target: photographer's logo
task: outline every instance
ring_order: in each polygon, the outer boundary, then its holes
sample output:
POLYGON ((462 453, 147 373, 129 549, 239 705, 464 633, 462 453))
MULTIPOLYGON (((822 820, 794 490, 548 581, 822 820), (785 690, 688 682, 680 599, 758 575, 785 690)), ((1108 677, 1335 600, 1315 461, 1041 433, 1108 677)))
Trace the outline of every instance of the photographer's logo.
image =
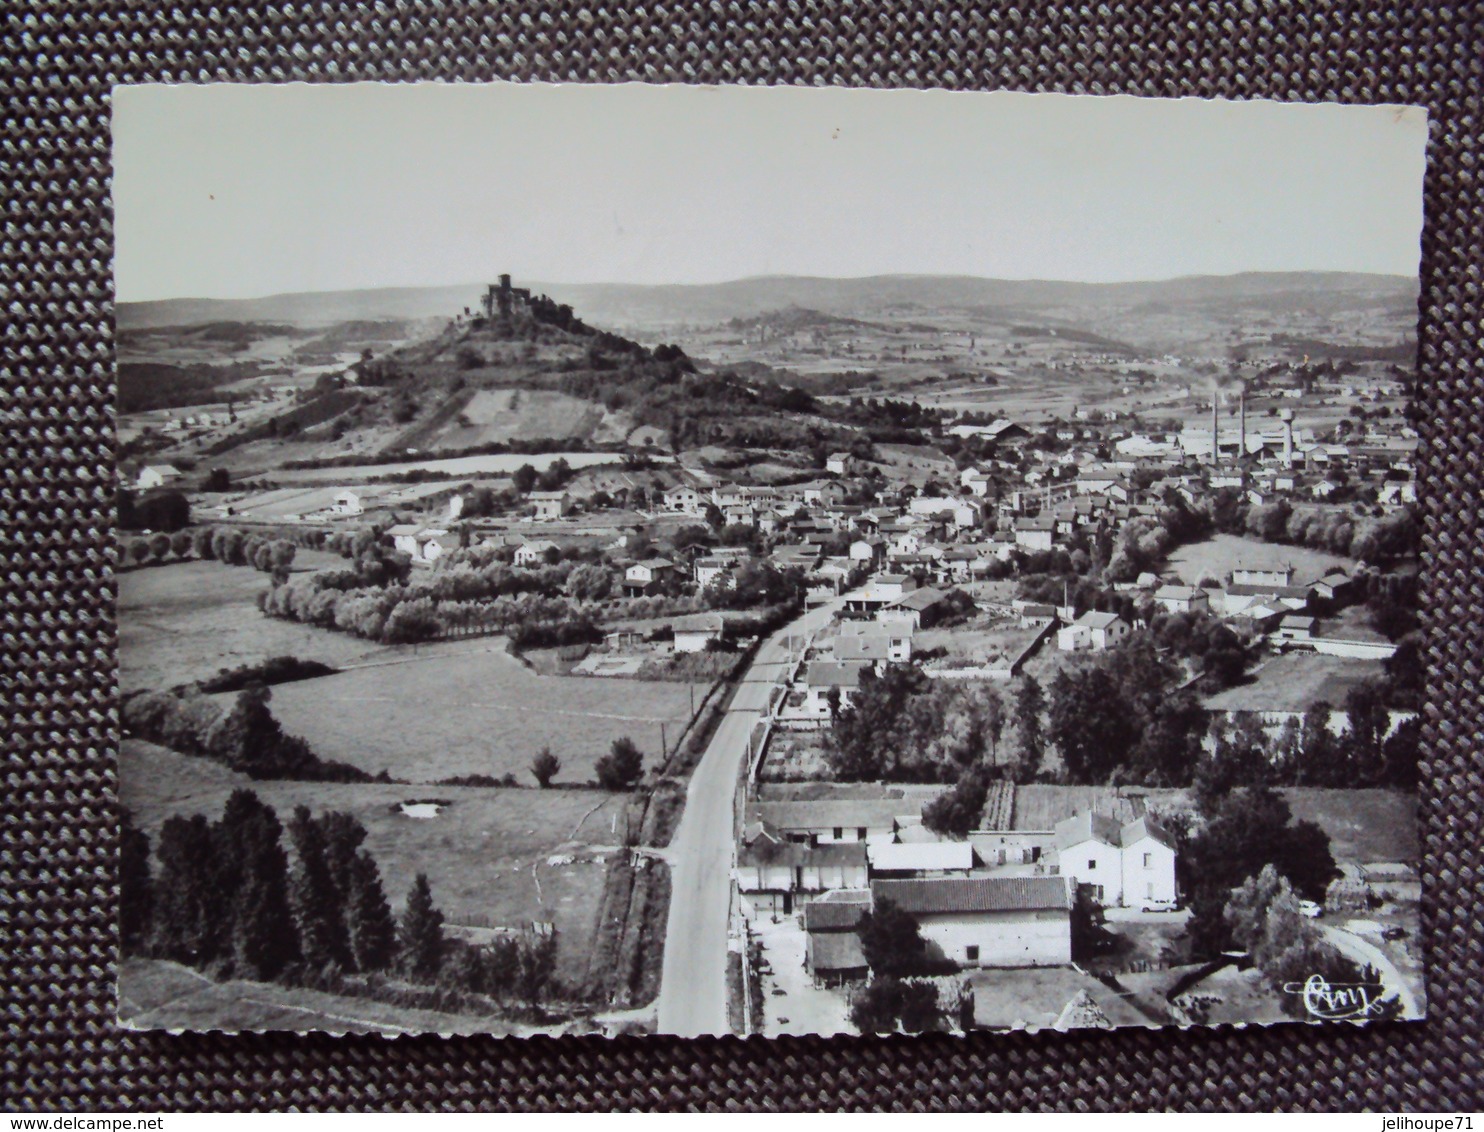
POLYGON ((1379 983, 1330 983, 1321 974, 1313 974, 1303 983, 1286 983, 1283 988, 1284 992, 1301 996, 1306 1010, 1311 1017, 1327 1020, 1359 1019, 1381 1014, 1385 988, 1379 983))

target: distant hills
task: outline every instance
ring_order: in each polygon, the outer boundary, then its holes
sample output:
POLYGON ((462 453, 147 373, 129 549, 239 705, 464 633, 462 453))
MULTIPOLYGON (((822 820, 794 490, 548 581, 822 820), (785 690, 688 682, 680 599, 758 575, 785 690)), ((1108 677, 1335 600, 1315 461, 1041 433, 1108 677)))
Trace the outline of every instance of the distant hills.
MULTIPOLYGON (((801 307, 837 316, 902 315, 946 309, 1013 315, 1019 311, 1103 311, 1113 308, 1171 309, 1195 306, 1270 309, 1348 309, 1354 307, 1415 307, 1418 281, 1410 277, 1337 272, 1254 272, 1223 276, 1194 276, 1150 282, 1092 283, 1040 280, 1004 280, 969 276, 889 275, 847 279, 800 276, 764 276, 712 284, 567 284, 520 280, 515 282, 575 307, 591 324, 627 331, 713 323, 750 318, 785 307, 801 307)), ((117 304, 118 327, 127 329, 227 321, 275 322, 316 325, 355 319, 424 318, 454 313, 477 304, 484 283, 421 288, 393 288, 277 295, 245 300, 186 299, 117 304)))

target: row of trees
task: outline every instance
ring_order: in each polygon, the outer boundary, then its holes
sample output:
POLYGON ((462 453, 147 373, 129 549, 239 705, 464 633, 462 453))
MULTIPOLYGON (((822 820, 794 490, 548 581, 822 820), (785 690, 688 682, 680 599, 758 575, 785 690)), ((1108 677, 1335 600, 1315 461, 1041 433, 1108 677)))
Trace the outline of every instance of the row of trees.
POLYGON ((366 829, 353 815, 332 810, 315 816, 307 807, 297 806, 287 829, 293 862, 283 844, 284 829, 274 810, 248 789, 233 791, 216 823, 202 815, 169 817, 161 828, 153 863, 148 836, 123 812, 121 852, 121 933, 124 952, 171 959, 218 975, 271 981, 331 983, 339 990, 367 989, 341 977, 397 974, 410 981, 535 1005, 552 983, 556 957, 556 937, 502 936, 481 948, 448 937, 425 874, 417 873, 398 919, 388 903, 377 863, 365 847, 366 829))
POLYGON ((1419 779, 1420 721, 1414 714, 1394 718, 1383 681, 1367 681, 1351 688, 1339 710, 1323 700, 1311 706, 1300 719, 1289 719, 1275 730, 1254 713, 1244 713, 1213 729, 1212 742, 1197 768, 1194 783, 1198 789, 1209 789, 1208 782, 1228 786, 1240 783, 1345 788, 1387 787, 1414 790, 1419 779))
POLYGON ((226 527, 198 527, 190 530, 182 529, 169 533, 157 531, 146 538, 131 539, 122 546, 125 560, 136 565, 164 562, 172 556, 181 561, 193 558, 219 561, 228 565, 248 565, 264 572, 283 573, 293 564, 297 549, 295 543, 287 539, 273 538, 226 527))
POLYGON ((251 683, 240 691, 233 706, 225 712, 217 700, 194 691, 138 693, 125 701, 121 710, 125 733, 166 746, 183 754, 207 757, 254 779, 286 778, 319 781, 356 782, 371 780, 361 769, 317 756, 302 738, 286 734, 269 709, 272 691, 260 683, 251 683))

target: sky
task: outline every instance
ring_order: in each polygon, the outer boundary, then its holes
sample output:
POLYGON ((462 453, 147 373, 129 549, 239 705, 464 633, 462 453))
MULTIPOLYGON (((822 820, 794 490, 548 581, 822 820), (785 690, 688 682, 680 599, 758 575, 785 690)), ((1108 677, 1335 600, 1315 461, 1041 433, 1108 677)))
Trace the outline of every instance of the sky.
POLYGON ((1336 270, 1415 275, 1418 268, 1426 120, 1423 109, 1027 94, 641 85, 363 84, 120 86, 112 96, 117 300, 256 297, 278 293, 479 282, 503 272, 551 283, 705 283, 772 274, 848 277, 901 273, 1093 281, 1145 280, 1257 270, 1336 270))

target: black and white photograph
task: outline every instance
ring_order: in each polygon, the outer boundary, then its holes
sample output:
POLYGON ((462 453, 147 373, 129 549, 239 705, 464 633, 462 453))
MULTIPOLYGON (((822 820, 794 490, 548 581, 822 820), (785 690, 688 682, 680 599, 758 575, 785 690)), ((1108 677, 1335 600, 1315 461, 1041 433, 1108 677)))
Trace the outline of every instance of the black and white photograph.
POLYGON ((1421 107, 805 87, 360 83, 117 86, 112 103, 117 442, 119 1023, 133 1030, 498 1035, 859 1035, 1413 1021, 1427 1015, 1418 806, 1425 615, 1418 468, 1418 308, 1427 114, 1421 107))

